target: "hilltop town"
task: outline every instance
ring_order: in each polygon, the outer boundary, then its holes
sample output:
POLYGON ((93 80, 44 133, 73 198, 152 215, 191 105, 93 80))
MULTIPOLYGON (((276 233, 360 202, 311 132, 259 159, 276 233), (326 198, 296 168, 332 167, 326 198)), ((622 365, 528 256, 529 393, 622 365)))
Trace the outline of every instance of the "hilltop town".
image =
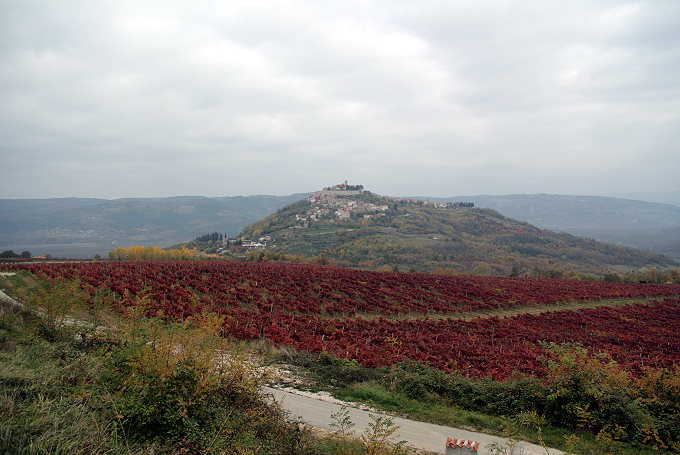
MULTIPOLYGON (((470 202, 435 202, 406 198, 396 198, 376 195, 365 189, 363 185, 351 185, 345 182, 324 188, 295 204, 294 217, 290 219, 285 229, 292 230, 309 228, 313 224, 317 226, 322 225, 346 224, 350 222, 369 220, 376 221, 394 216, 400 208, 413 207, 428 207, 438 209, 449 209, 475 206, 470 202)), ((218 254, 236 253, 246 251, 272 249, 276 248, 271 235, 243 236, 232 238, 223 237, 217 233, 196 238, 198 242, 207 240, 218 241, 214 246, 214 252, 218 254)), ((409 217, 408 213, 404 213, 400 216, 409 217)))
POLYGON ((389 203, 404 205, 412 204, 440 208, 473 207, 474 203, 458 202, 433 202, 404 198, 377 197, 369 191, 364 189, 364 185, 350 185, 346 182, 325 188, 321 191, 316 192, 307 198, 311 206, 305 215, 296 215, 296 220, 300 222, 303 227, 307 227, 310 221, 332 223, 336 220, 355 219, 368 219, 385 216, 390 207, 389 203), (367 196, 362 200, 361 195, 367 196))
POLYGON ((371 195, 369 191, 364 190, 363 185, 348 185, 346 180, 344 183, 325 188, 321 191, 313 193, 307 200, 312 206, 305 215, 297 215, 296 220, 302 222, 304 226, 309 221, 332 222, 336 219, 347 219, 361 217, 368 220, 374 216, 384 216, 384 212, 390 208, 387 204, 377 204, 370 202, 347 198, 353 196, 364 194, 371 195))

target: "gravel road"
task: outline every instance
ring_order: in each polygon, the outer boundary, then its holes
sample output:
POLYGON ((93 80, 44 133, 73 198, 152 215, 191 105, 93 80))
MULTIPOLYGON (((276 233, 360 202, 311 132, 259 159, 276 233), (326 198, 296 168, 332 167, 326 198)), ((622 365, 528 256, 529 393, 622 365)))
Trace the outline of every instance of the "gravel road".
MULTIPOLYGON (((407 445, 413 447, 439 453, 446 454, 445 443, 447 438, 452 437, 463 439, 470 439, 480 442, 480 449, 476 453, 480 455, 487 455, 492 453, 485 449, 486 445, 494 443, 505 444, 506 440, 500 437, 449 427, 421 422, 395 417, 393 422, 399 426, 398 436, 394 441, 405 440, 407 445)), ((341 405, 324 401, 317 399, 267 387, 263 390, 270 395, 295 417, 312 426, 328 430, 335 430, 330 426, 331 420, 330 415, 340 410, 341 405)), ((353 428, 357 434, 362 433, 370 421, 370 412, 356 408, 348 407, 349 415, 352 421, 357 426, 353 428)), ((545 450, 537 445, 522 442, 515 448, 514 455, 547 455, 545 450)), ((465 449, 448 450, 450 454, 471 454, 475 452, 465 449)), ((549 449, 549 455, 560 455, 564 452, 554 449, 549 449)))

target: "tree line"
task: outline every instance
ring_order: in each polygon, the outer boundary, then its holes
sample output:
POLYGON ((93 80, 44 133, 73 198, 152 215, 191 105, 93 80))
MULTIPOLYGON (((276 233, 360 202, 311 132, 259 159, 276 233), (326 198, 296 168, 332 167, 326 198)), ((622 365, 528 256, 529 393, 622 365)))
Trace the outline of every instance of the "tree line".
POLYGON ((214 233, 209 233, 202 235, 199 236, 194 239, 194 242, 211 242, 220 241, 224 240, 225 236, 223 234, 216 232, 212 232, 214 233))
POLYGON ((31 258, 32 256, 30 252, 28 251, 24 251, 19 254, 16 253, 12 250, 6 250, 1 253, 0 254, 0 258, 31 258))

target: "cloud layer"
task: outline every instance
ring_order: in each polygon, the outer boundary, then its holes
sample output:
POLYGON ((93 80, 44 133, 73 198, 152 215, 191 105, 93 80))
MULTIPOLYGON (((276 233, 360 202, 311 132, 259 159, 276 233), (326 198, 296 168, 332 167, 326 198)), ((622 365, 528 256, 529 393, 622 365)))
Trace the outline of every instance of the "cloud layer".
POLYGON ((307 191, 348 179, 383 194, 444 196, 458 194, 543 192, 576 194, 677 190, 680 160, 680 3, 674 0, 638 3, 619 1, 450 2, 350 1, 137 2, 88 0, 63 2, 0 1, 0 144, 1 198, 82 196, 113 197, 186 195, 286 194, 307 191))

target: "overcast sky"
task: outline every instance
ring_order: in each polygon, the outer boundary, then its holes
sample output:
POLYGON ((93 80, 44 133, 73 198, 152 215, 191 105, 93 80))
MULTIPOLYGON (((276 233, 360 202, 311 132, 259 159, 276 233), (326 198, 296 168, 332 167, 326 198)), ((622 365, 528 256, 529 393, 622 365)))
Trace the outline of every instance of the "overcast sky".
POLYGON ((522 193, 603 194, 640 191, 680 190, 680 1, 440 1, 183 1, 0 1, 0 198, 68 197, 134 197, 188 195, 219 196, 307 192, 348 179, 380 194, 438 196, 522 193))

